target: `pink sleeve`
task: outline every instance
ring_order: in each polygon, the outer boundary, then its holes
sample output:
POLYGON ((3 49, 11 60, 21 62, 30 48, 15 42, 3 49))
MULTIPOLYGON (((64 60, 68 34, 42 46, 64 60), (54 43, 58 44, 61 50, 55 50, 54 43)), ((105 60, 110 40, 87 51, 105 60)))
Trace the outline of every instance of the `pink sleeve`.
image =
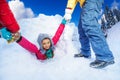
POLYGON ((29 51, 30 51, 30 52, 35 54, 39 52, 39 49, 35 46, 37 45, 35 45, 22 36, 20 40, 16 42, 20 45, 20 46, 29 51))
POLYGON ((33 44, 26 39, 22 36, 21 35, 21 39, 18 41, 17 42, 19 45, 30 52, 35 54, 37 58, 37 59, 41 60, 45 60, 46 58, 46 56, 40 52, 38 48, 33 44))
POLYGON ((46 60, 48 58, 44 55, 46 54, 42 54, 40 51, 36 53, 36 56, 38 60, 46 60))
POLYGON ((57 43, 59 39, 62 34, 65 27, 65 25, 64 24, 60 24, 60 25, 55 34, 53 38, 52 39, 52 40, 54 44, 55 46, 56 44, 57 43))

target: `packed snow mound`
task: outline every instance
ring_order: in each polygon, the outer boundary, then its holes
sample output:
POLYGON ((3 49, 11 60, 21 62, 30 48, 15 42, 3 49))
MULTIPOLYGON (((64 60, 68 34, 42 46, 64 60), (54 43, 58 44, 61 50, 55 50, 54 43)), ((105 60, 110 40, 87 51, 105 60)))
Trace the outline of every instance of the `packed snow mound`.
MULTIPOLYGON (((0 80, 119 80, 120 78, 119 73, 120 75, 120 67, 119 69, 120 63, 120 58, 119 50, 120 38, 119 34, 120 30, 119 23, 114 26, 109 30, 109 34, 107 40, 112 51, 115 57, 115 64, 107 67, 103 69, 96 69, 89 67, 89 63, 94 60, 94 57, 90 58, 92 59, 78 58, 73 58, 74 54, 79 53, 80 47, 79 38, 77 28, 74 23, 68 23, 67 25, 66 23, 65 29, 59 41, 56 46, 54 58, 49 60, 43 61, 37 60, 34 54, 31 53, 24 49, 16 43, 15 42, 10 44, 7 43, 4 39, 0 39, 0 80)), ((41 33, 46 33, 53 37, 58 27, 62 20, 62 17, 59 15, 51 16, 47 16, 43 14, 40 14, 39 17, 35 18, 23 19, 19 21, 18 22, 21 28, 20 33, 21 31, 21 35, 22 35, 28 39, 30 41, 39 47, 38 43, 37 42, 37 38, 40 32, 41 33)), ((94 52, 91 53, 94 55, 94 52)))

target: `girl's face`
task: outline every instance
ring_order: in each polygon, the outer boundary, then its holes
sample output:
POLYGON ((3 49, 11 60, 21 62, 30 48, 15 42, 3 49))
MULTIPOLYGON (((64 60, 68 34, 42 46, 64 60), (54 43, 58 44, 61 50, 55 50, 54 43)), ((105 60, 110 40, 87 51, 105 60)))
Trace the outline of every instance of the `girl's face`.
POLYGON ((51 45, 51 41, 49 39, 45 39, 42 41, 42 45, 43 49, 48 50, 49 49, 51 45))

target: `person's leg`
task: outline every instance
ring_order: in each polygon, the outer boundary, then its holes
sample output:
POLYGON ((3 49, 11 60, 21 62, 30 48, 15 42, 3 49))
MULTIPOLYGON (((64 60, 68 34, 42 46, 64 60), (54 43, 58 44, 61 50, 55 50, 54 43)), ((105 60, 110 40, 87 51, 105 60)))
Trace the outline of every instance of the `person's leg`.
POLYGON ((113 57, 112 53, 109 48, 105 38, 100 28, 100 26, 98 22, 98 18, 100 10, 102 6, 102 2, 99 2, 102 0, 86 0, 85 5, 83 7, 82 16, 81 18, 82 22, 82 26, 86 34, 89 38, 89 40, 92 46, 93 50, 94 51, 96 56, 96 60, 103 61, 107 62, 114 61, 114 57, 113 57))
POLYGON ((79 40, 81 44, 81 50, 79 54, 75 54, 75 57, 86 57, 87 58, 91 56, 90 46, 88 37, 86 35, 82 27, 81 18, 80 18, 78 27, 79 39, 79 40))

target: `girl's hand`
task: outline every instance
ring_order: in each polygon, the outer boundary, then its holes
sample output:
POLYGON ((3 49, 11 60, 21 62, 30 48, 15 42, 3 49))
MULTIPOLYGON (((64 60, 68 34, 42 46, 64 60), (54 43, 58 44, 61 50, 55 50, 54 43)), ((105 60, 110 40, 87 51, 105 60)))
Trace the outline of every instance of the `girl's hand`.
POLYGON ((21 35, 19 32, 15 32, 17 33, 12 33, 12 37, 14 40, 15 41, 19 40, 21 35))

